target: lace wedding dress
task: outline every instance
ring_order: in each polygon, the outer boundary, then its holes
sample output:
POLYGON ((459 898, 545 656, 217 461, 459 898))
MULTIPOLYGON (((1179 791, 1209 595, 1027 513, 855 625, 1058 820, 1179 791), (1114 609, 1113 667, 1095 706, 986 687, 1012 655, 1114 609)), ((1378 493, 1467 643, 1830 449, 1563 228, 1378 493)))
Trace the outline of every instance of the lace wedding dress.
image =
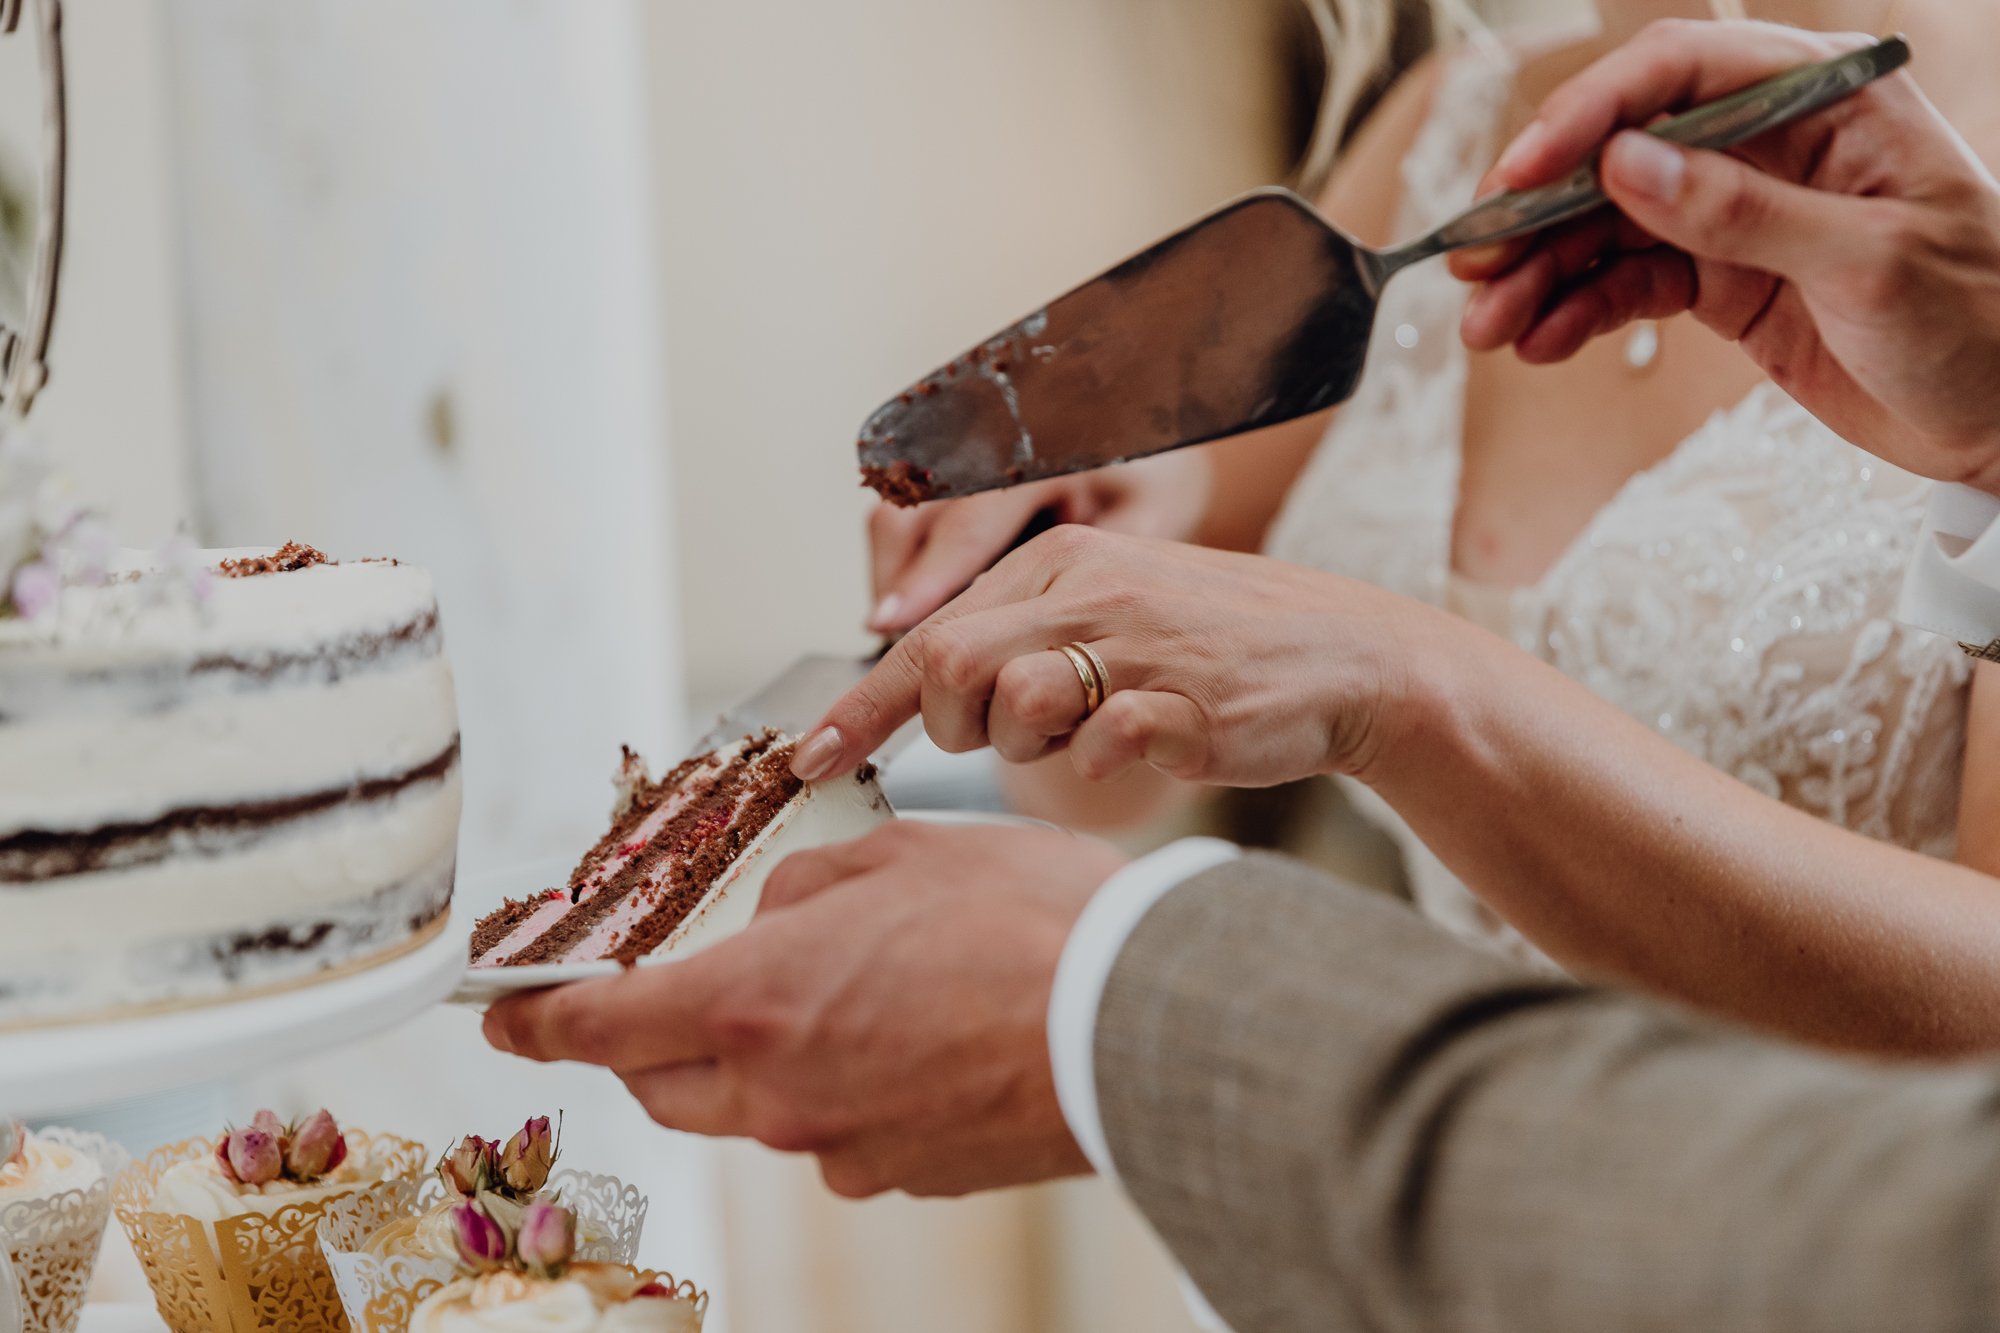
MULTIPOLYGON (((1472 582, 1450 569, 1467 359, 1456 332, 1467 290, 1441 264, 1417 265, 1386 289, 1366 374, 1295 485, 1266 545, 1270 555, 1374 583, 1452 610, 1513 641, 1748 786, 1848 829, 1941 857, 1953 853, 1970 667, 1955 644, 1896 625, 1890 614, 1919 529, 1929 485, 1843 442, 1773 385, 1763 384, 1627 483, 1537 584, 1514 589, 1472 582)), ((1442 69, 1431 112, 1403 166, 1399 235, 1418 235, 1465 206, 1495 149, 1492 136, 1511 88, 1512 68, 1501 53, 1478 49, 1442 69)), ((1542 965, 1548 961, 1479 901, 1366 789, 1347 784, 1359 807, 1398 838, 1418 906, 1456 932, 1542 965)))

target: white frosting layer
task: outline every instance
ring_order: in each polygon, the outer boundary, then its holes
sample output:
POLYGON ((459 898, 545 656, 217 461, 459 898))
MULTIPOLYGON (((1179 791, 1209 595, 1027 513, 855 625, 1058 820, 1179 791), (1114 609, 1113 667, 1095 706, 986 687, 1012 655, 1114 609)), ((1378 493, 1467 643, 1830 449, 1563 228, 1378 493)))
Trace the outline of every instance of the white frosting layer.
POLYGON ((419 1303, 411 1317, 410 1333, 692 1333, 700 1327, 700 1311, 693 1301, 680 1297, 621 1297, 630 1284, 618 1270, 598 1270, 605 1280, 587 1280, 581 1271, 552 1281, 532 1278, 509 1272, 456 1280, 419 1303))
POLYGON ((173 709, 116 715, 61 715, 0 725, 0 774, 19 778, 0 787, 0 837, 24 829, 85 830, 109 823, 143 823, 179 809, 306 796, 402 774, 435 758, 450 746, 457 733, 453 679, 447 659, 436 654, 392 670, 362 670, 333 686, 207 693, 173 709), (116 765, 103 762, 115 751, 116 765))
MULTIPOLYGON (((215 578, 199 605, 150 565, 144 552, 126 552, 116 563, 114 581, 100 587, 65 588, 57 615, 47 621, 0 620, 0 661, 18 648, 59 646, 78 665, 107 669, 210 658, 254 659, 272 655, 313 653, 335 636, 386 633, 435 605, 430 575, 419 567, 388 562, 356 562, 239 578, 215 578)), ((270 547, 202 551, 202 562, 212 566, 225 559, 270 554, 270 547)))
MULTIPOLYGON (((0 622, 0 1025, 221 996, 234 987, 280 984, 400 948, 442 908, 453 867, 460 802, 455 701, 428 574, 413 566, 364 562, 215 580, 201 605, 167 575, 143 572, 100 588, 70 588, 49 623, 0 622)), ((208 564, 252 552, 204 552, 208 564)))
POLYGON ((70 1147, 31 1134, 27 1138, 21 1161, 0 1165, 0 1207, 29 1199, 48 1198, 64 1192, 87 1190, 104 1178, 103 1170, 95 1159, 70 1147))

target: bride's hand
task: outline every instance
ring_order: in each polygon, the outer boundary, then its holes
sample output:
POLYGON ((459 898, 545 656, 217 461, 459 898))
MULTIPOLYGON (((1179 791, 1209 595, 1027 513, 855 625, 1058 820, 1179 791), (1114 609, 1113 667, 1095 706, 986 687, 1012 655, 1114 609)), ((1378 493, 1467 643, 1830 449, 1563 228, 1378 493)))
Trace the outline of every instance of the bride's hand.
POLYGON ((904 638, 863 682, 836 704, 799 749, 794 768, 808 780, 861 762, 902 723, 921 712, 930 735, 945 751, 964 752, 990 744, 1007 760, 1024 762, 1065 746, 1084 777, 1109 780, 1142 763, 1181 779, 1239 786, 1268 785, 1327 772, 1363 773, 1403 719, 1427 649, 1476 632, 1441 630, 1437 612, 1370 586, 1268 559, 1070 526, 1045 534, 1007 557, 960 597, 904 638), (1057 646, 1083 642, 1098 654, 1109 677, 1109 696, 1089 715, 1083 674, 1057 646))
POLYGON ((1203 451, 1179 451, 1066 477, 905 508, 882 503, 872 513, 869 525, 874 604, 867 627, 882 634, 906 631, 937 610, 994 563, 1038 513, 1050 510, 1058 523, 1082 524, 1128 534, 1179 540, 1192 537, 1205 512, 1210 492, 1210 462, 1203 451))
MULTIPOLYGON (((1619 212, 1599 212, 1532 241, 1456 257, 1453 271, 1482 285, 1463 316, 1465 342, 1478 351, 1511 345, 1530 363, 1564 360, 1589 340, 1635 319, 1662 319, 1685 310, 1741 347, 1781 386, 1840 435, 1908 470, 2000 490, 2000 187, 1904 72, 1899 72, 1822 112, 1725 154, 1683 150, 1641 133, 1621 132, 1606 149, 1600 174, 1619 212)), ((1764 24, 1669 21, 1655 25, 1557 90, 1501 158, 1486 184, 1516 188, 1538 185, 1571 170, 1613 132, 1866 42, 1764 24)))

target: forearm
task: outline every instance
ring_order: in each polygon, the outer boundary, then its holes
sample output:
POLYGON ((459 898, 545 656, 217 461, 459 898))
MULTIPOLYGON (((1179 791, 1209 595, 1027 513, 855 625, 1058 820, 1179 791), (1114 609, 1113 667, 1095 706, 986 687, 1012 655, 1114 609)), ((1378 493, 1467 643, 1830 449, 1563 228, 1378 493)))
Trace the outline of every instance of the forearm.
POLYGON ((1156 905, 1125 944, 1098 1012, 1095 1083, 1119 1178, 1237 1333, 1352 1327, 1391 1330, 1545 1329, 1944 1330, 1989 1316, 2000 1148, 1992 1073, 1891 1074, 1714 1030, 1635 998, 1532 981, 1442 936, 1398 907, 1273 859, 1256 859, 1201 875, 1156 905))
POLYGON ((1426 645, 1401 725, 1364 775, 1455 873, 1543 949, 1581 975, 1620 979, 1727 1017, 1822 1044, 1892 1054, 1959 1054, 2000 1049, 2000 884, 1975 871, 1847 832, 1759 794, 1678 748, 1552 669, 1496 641, 1454 628, 1448 641, 1426 645))

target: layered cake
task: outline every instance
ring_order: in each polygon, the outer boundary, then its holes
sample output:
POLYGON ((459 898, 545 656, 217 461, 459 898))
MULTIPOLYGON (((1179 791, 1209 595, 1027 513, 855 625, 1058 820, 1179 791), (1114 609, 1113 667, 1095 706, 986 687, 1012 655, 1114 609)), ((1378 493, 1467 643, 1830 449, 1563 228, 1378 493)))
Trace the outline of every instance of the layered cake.
POLYGON ((0 1028, 204 1003, 302 983, 396 957, 440 929, 451 895, 460 800, 457 710, 431 582, 424 570, 390 561, 338 563, 293 544, 277 551, 202 552, 174 567, 140 556, 117 558, 101 583, 67 585, 38 615, 0 615, 0 1028))
POLYGON ((870 765, 808 785, 792 775, 790 761, 797 739, 766 731, 688 760, 654 781, 637 755, 625 750, 611 827, 576 867, 565 886, 507 904, 480 922, 471 941, 472 964, 481 967, 609 960, 630 963, 653 953, 689 953, 741 928, 754 915, 766 876, 790 852, 859 836, 892 815, 870 765))

